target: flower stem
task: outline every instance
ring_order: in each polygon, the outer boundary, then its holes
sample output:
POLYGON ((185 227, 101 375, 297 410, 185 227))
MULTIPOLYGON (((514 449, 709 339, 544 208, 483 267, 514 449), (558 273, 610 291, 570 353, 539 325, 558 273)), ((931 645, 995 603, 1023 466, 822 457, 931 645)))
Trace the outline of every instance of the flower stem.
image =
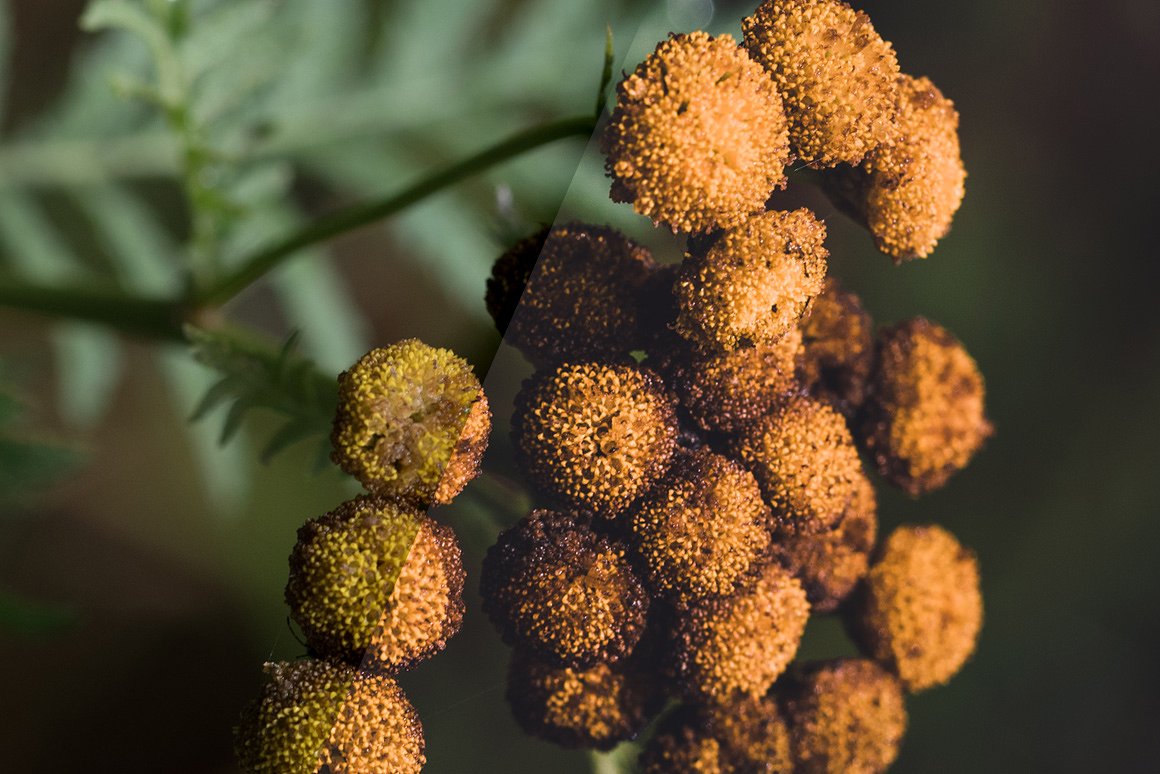
POLYGON ((174 341, 184 341, 182 326, 185 308, 179 303, 167 300, 132 296, 118 291, 76 287, 48 287, 0 277, 0 306, 71 319, 108 325, 121 331, 150 338, 174 341))
POLYGON ((421 200, 494 165, 528 151, 564 138, 591 135, 595 128, 595 119, 589 115, 562 120, 520 132, 505 140, 470 157, 436 172, 395 194, 383 199, 353 206, 321 217, 298 231, 257 251, 242 261, 239 267, 197 293, 196 302, 200 305, 219 305, 226 302, 300 249, 316 244, 390 216, 421 200))

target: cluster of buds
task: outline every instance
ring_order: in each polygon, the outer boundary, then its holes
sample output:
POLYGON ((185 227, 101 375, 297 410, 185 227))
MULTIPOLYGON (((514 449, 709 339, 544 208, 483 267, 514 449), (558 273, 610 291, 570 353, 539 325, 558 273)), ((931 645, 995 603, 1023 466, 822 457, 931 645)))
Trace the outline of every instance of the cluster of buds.
POLYGON ((483 608, 513 651, 507 694, 516 719, 530 733, 565 746, 605 749, 640 735, 667 703, 680 705, 660 722, 640 758, 643 772, 880 772, 894 762, 906 725, 905 695, 948 682, 973 652, 983 613, 975 557, 939 526, 902 526, 879 542, 874 472, 914 496, 937 489, 968 462, 992 431, 984 412, 984 384, 972 357, 947 330, 920 317, 878 331, 858 297, 827 276, 826 227, 810 210, 768 210, 767 201, 795 160, 821 171, 830 189, 867 224, 881 250, 898 260, 926 255, 946 232, 963 192, 956 112, 929 81, 901 74, 893 51, 863 14, 836 0, 770 0, 744 21, 745 43, 698 32, 672 36, 621 82, 603 142, 613 199, 689 238, 681 265, 661 265, 644 246, 605 226, 575 222, 543 230, 498 258, 488 285, 487 304, 499 328, 536 368, 517 396, 511 430, 517 458, 541 506, 500 536, 483 563, 483 608), (795 657, 811 614, 840 614, 863 657, 804 664, 795 657))
POLYGON ((414 709, 393 677, 441 650, 462 625, 465 570, 455 532, 426 514, 430 506, 449 503, 478 472, 490 429, 491 416, 483 390, 468 364, 451 352, 408 339, 367 354, 339 377, 339 405, 332 432, 333 462, 359 480, 368 492, 303 525, 290 558, 290 575, 285 594, 292 617, 301 630, 311 655, 299 661, 267 664, 268 681, 259 700, 246 711, 236 731, 236 746, 241 767, 248 772, 399 774, 420 771, 426 760, 422 727, 414 709))

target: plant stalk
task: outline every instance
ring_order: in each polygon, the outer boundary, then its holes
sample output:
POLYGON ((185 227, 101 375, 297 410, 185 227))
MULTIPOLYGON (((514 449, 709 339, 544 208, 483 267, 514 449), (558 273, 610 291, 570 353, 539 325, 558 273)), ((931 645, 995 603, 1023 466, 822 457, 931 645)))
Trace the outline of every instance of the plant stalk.
POLYGON ((53 316, 106 325, 127 333, 149 338, 180 342, 185 340, 182 327, 185 310, 180 303, 168 300, 133 296, 117 291, 77 287, 51 287, 27 283, 0 277, 0 306, 53 316))

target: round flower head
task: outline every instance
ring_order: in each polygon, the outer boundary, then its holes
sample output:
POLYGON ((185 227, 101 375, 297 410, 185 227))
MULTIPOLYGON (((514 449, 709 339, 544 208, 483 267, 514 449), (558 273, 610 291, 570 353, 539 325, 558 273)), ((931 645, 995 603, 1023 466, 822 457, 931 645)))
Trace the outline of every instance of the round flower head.
POLYGON ((620 742, 635 738, 659 709, 663 700, 653 674, 634 658, 623 660, 614 665, 599 664, 584 670, 556 666, 517 649, 509 666, 507 697, 515 717, 526 733, 568 748, 610 749, 620 742))
POLYGON ((598 663, 613 663, 631 653, 643 633, 649 600, 643 585, 631 569, 623 547, 594 531, 588 515, 537 510, 501 535, 487 553, 482 570, 481 585, 483 608, 509 645, 518 646, 556 664, 584 670, 598 663))
POLYGON ((449 480, 465 483, 477 474, 480 454, 485 445, 491 417, 484 409, 485 422, 479 414, 469 423, 472 408, 484 394, 468 363, 450 351, 429 346, 411 338, 368 353, 339 377, 339 403, 332 434, 332 460, 374 494, 412 498, 424 503, 449 501, 456 493, 449 484, 441 486, 445 471, 449 480), (454 454, 466 429, 473 434, 466 445, 480 453, 454 454))
POLYGON ((519 241, 496 259, 489 277, 486 282, 485 305, 501 336, 506 335, 534 269, 543 251, 551 227, 545 226, 535 233, 519 241))
POLYGON ((858 483, 855 497, 835 528, 818 534, 783 535, 774 544, 774 554, 802 583, 813 611, 820 613, 833 612, 867 574, 870 553, 875 543, 877 532, 876 499, 873 487, 868 479, 862 477, 858 483))
POLYGON ((754 60, 761 63, 772 76, 784 100, 791 147, 801 160, 819 168, 843 162, 854 164, 894 135, 898 66, 894 50, 875 32, 868 16, 837 0, 766 0, 753 15, 743 20, 744 42, 754 60))
POLYGON ((826 272, 825 226, 805 208, 791 212, 771 211, 753 216, 738 226, 722 233, 703 254, 691 254, 686 257, 674 289, 680 310, 674 327, 683 336, 706 351, 729 351, 745 344, 773 345, 793 328, 811 300, 822 291, 826 272))
POLYGON ((516 302, 491 300, 492 287, 515 290, 516 279, 496 279, 501 271, 523 272, 517 257, 502 256, 495 265, 489 287, 489 306, 512 311, 506 331, 507 340, 534 362, 546 363, 628 354, 641 339, 636 312, 639 290, 658 269, 648 250, 611 228, 577 223, 553 228, 544 240, 538 262, 526 277, 526 284, 516 302))
POLYGON ((335 774, 417 774, 425 763, 423 730, 415 710, 397 684, 389 678, 361 673, 346 665, 315 660, 265 664, 270 679, 263 689, 261 698, 245 711, 235 731, 235 746, 241 770, 254 773, 313 774, 320 771, 335 774))
POLYGON ((899 77, 899 136, 894 142, 881 148, 869 161, 864 191, 866 221, 879 249, 899 261, 927 256, 949 229, 963 197, 966 173, 961 159, 958 132, 958 115, 951 101, 945 98, 929 79, 904 76, 899 77))
POLYGON ((696 772, 700 774, 734 772, 762 772, 766 774, 793 774, 793 764, 789 730, 775 700, 771 696, 759 699, 743 698, 726 704, 682 708, 665 720, 641 756, 642 774, 669 774, 673 772, 696 772))
POLYGON ((481 389, 478 399, 471 405, 461 431, 459 438, 443 471, 434 495, 434 502, 441 504, 449 503, 479 474, 484 453, 488 445, 492 416, 486 396, 481 389))
POLYGON ((690 598, 728 594, 768 552, 771 514, 752 475, 738 464, 708 450, 681 454, 669 472, 633 512, 630 519, 633 546, 643 568, 646 582, 654 593, 669 597, 690 598))
POLYGON ((737 454, 750 466, 773 511, 780 531, 786 534, 817 534, 834 528, 855 498, 865 478, 857 451, 843 417, 831 407, 807 395, 795 394, 790 396, 771 413, 754 424, 734 441, 737 454))
POLYGON ((613 179, 611 195, 615 202, 632 202, 637 212, 680 232, 700 232, 736 225, 748 214, 760 210, 774 188, 785 185, 784 169, 789 161, 786 121, 780 98, 768 74, 726 35, 714 38, 703 32, 675 35, 665 41, 618 86, 617 103, 602 141, 607 172, 613 179))
POLYGON ((726 597, 711 597, 677 608, 669 670, 679 692, 690 700, 707 703, 725 703, 747 696, 757 699, 764 694, 785 669, 797 651, 809 613, 809 605, 800 583, 777 564, 768 564, 751 584, 726 597))
POLYGON ((878 361, 865 411, 860 438, 884 477, 914 496, 940 488, 955 472, 965 467, 993 430, 984 413, 985 386, 976 364, 958 340, 946 329, 923 318, 915 318, 881 332, 878 343, 878 361))
POLYGON ((799 325, 802 343, 799 371, 802 379, 814 396, 830 403, 846 416, 851 416, 863 402, 874 359, 874 332, 872 320, 855 294, 843 290, 835 278, 830 277, 822 294, 816 297, 799 325))
POLYGON ((792 327, 776 344, 742 347, 728 352, 707 354, 692 352, 678 356, 668 370, 671 374, 669 380, 680 400, 701 429, 708 431, 736 432, 771 412, 786 395, 799 386, 795 377, 795 367, 802 340, 800 330, 792 327))
POLYGON ((977 564, 973 553, 966 549, 946 530, 933 526, 899 527, 888 537, 872 567, 849 620, 851 631, 867 653, 896 672, 909 690, 915 692, 946 683, 961 667, 973 652, 982 621, 982 602, 977 564))
POLYGON ((897 678, 870 661, 861 659, 843 659, 810 667, 785 688, 785 707, 792 733, 797 766, 795 771, 805 774, 877 774, 886 770, 896 758, 906 728, 907 718, 902 688, 897 678))
POLYGON ((453 532, 410 507, 388 499, 362 496, 347 502, 334 511, 303 525, 290 558, 290 576, 286 591, 287 602, 309 645, 317 652, 388 672, 396 672, 441 651, 460 627, 464 610, 462 597, 464 578, 461 553, 453 532))
POLYGON ((525 383, 517 397, 513 423, 513 438, 525 473, 533 483, 549 495, 575 507, 614 517, 646 490, 666 471, 676 446, 677 428, 674 401, 658 376, 648 369, 627 365, 585 363, 563 365, 553 371, 538 373, 525 383))

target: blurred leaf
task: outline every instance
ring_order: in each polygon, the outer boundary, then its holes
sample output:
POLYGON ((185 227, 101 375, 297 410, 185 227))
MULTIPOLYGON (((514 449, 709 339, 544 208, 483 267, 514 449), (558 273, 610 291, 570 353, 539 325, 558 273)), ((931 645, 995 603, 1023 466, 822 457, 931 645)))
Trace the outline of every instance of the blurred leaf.
POLYGON ((198 361, 218 372, 222 377, 203 397, 200 405, 228 405, 227 413, 219 438, 223 445, 235 434, 251 411, 260 408, 282 415, 288 421, 266 445, 262 455, 265 459, 292 444, 310 437, 328 438, 337 404, 337 380, 319 372, 312 361, 298 354, 293 346, 296 336, 292 336, 280 350, 273 350, 235 334, 188 328, 193 354, 198 361))
POLYGON ((0 504, 17 503, 33 491, 46 487, 78 464, 81 456, 77 450, 68 448, 58 443, 38 438, 19 426, 24 411, 21 403, 11 395, 0 391, 0 504))
POLYGON ((77 613, 70 607, 32 600, 0 585, 0 629, 22 635, 32 636, 50 634, 66 629, 75 624, 77 620, 77 613))

